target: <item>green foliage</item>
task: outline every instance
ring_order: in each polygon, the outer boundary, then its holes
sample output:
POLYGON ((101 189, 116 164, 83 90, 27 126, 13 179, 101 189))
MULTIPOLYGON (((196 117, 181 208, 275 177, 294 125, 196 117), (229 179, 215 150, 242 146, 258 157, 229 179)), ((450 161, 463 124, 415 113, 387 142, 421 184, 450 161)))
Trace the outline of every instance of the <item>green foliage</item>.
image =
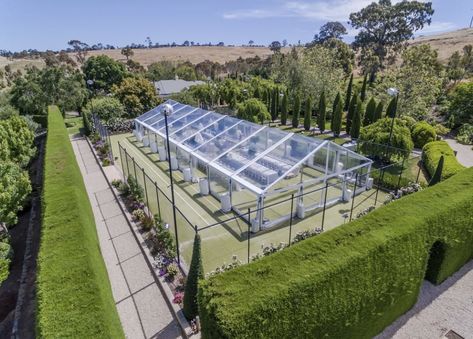
POLYGON ((21 167, 26 167, 28 164, 31 158, 35 153, 35 149, 33 146, 34 134, 30 129, 26 121, 21 117, 16 115, 4 120, 0 120, 0 160, 5 161, 11 160, 16 163, 21 167))
POLYGON ((112 86, 120 84, 126 75, 126 70, 123 64, 105 55, 100 55, 96 56, 92 56, 87 59, 82 68, 86 80, 94 80, 93 89, 109 92, 111 90, 112 86))
POLYGON ((332 119, 331 128, 333 133, 336 138, 340 135, 342 124, 342 117, 343 113, 342 108, 342 104, 341 100, 339 100, 334 112, 332 115, 332 119))
POLYGON ((320 131, 322 134, 325 130, 326 120, 326 103, 325 92, 322 92, 321 96, 320 96, 318 109, 317 116, 317 124, 320 131))
POLYGON ((127 182, 129 189, 129 197, 138 202, 143 202, 144 198, 144 191, 137 180, 133 177, 131 175, 127 177, 127 182))
POLYGON ((457 141, 463 144, 473 144, 473 125, 466 123, 460 128, 456 138, 457 141))
POLYGON ((338 92, 333 102, 332 106, 332 110, 331 114, 332 113, 330 117, 329 118, 333 119, 333 115, 336 110, 336 107, 341 100, 341 96, 340 92, 338 92))
POLYGON ((368 125, 375 122, 377 119, 375 121, 376 109, 376 102, 374 98, 371 98, 366 107, 366 110, 364 115, 363 126, 367 126, 368 125))
POLYGON ((166 60, 151 63, 148 67, 146 76, 149 80, 154 81, 175 79, 175 66, 173 62, 166 60))
POLYGON ((435 129, 433 126, 424 121, 422 121, 415 124, 412 130, 412 137, 414 144, 415 147, 420 148, 424 147, 424 145, 428 143, 436 140, 437 136, 435 129))
POLYGON ((361 129, 359 140, 359 148, 362 153, 368 155, 382 159, 386 161, 392 162, 401 158, 408 156, 414 147, 411 137, 410 130, 401 119, 395 119, 391 141, 389 138, 392 124, 392 119, 388 118, 383 118, 372 124, 361 129), (388 149, 387 145, 393 146, 388 149))
POLYGON ((274 87, 271 94, 271 120, 274 121, 278 118, 279 113, 278 111, 279 91, 277 87, 274 87))
POLYGON ((346 119, 346 131, 349 135, 351 129, 352 123, 353 118, 355 113, 358 102, 358 94, 356 90, 353 92, 353 96, 351 100, 349 105, 347 114, 346 119))
POLYGON ((203 338, 289 338, 315 337, 338 338, 372 338, 415 304, 429 263, 437 260, 437 266, 429 267, 431 281, 438 284, 456 271, 473 256, 473 225, 471 221, 471 211, 473 207, 473 169, 468 169, 447 181, 405 197, 380 208, 357 220, 303 241, 284 250, 200 282, 198 298, 203 338), (430 250, 436 242, 441 242, 445 250, 441 258, 434 252, 429 261, 430 250))
POLYGON ((32 190, 28 174, 27 172, 23 170, 16 164, 10 161, 0 161, 0 223, 4 223, 11 226, 18 222, 17 213, 23 209, 23 205, 32 190))
POLYGON ((125 115, 125 108, 117 98, 105 96, 103 97, 97 97, 88 102, 83 111, 83 115, 84 114, 90 115, 95 114, 105 123, 113 119, 120 118, 125 115))
POLYGON ((175 70, 175 74, 181 79, 188 81, 192 81, 197 80, 197 75, 194 68, 192 64, 191 65, 187 64, 180 64, 175 70))
POLYGON ((350 131, 350 136, 354 139, 358 139, 360 134, 362 116, 363 104, 361 100, 362 99, 358 99, 356 109, 354 113, 352 125, 350 131))
POLYGON ((129 117, 133 118, 153 108, 159 104, 160 100, 157 96, 154 85, 145 78, 134 78, 130 77, 125 79, 117 85, 112 85, 112 93, 123 105, 129 117))
POLYGON ((266 106, 263 102, 256 98, 252 98, 245 101, 239 104, 237 110, 237 115, 239 118, 247 120, 253 122, 259 122, 263 124, 265 120, 271 119, 271 116, 266 106))
POLYGON ((429 182, 429 186, 433 186, 437 184, 441 181, 443 168, 444 164, 444 156, 442 155, 439 160, 437 167, 434 174, 429 182))
POLYGON ((353 72, 350 77, 346 92, 344 108, 344 111, 348 111, 350 103, 352 97, 353 83, 353 72))
POLYGON ((185 287, 184 296, 184 303, 183 310, 185 317, 189 320, 194 319, 198 314, 198 305, 197 301, 198 285, 199 280, 204 279, 203 267, 201 253, 201 242, 200 235, 196 232, 194 240, 192 257, 188 275, 185 287))
POLYGON ((38 259, 37 294, 37 337, 75 337, 79 335, 84 338, 123 338, 124 336, 113 298, 97 237, 94 218, 86 189, 61 115, 57 107, 51 106, 48 117, 48 131, 44 169, 43 212, 41 241, 38 259))
POLYGON ((455 124, 459 125, 464 123, 468 123, 473 125, 473 81, 468 83, 462 83, 458 85, 452 93, 450 99, 450 104, 449 106, 450 114, 454 116, 455 124))
POLYGON ((382 118, 383 113, 384 109, 384 106, 382 101, 380 101, 376 107, 376 109, 374 117, 373 122, 375 122, 382 118))
POLYGON ((285 126, 287 124, 288 110, 288 94, 286 90, 282 99, 281 110, 281 124, 285 126))
POLYGON ((295 94, 293 109, 292 112, 292 127, 294 128, 298 128, 299 124, 299 119, 301 107, 301 103, 300 94, 298 93, 295 94))
POLYGON ((464 168, 457 160, 455 155, 453 151, 446 141, 436 141, 428 143, 424 146, 422 154, 422 158, 423 164, 427 171, 432 178, 437 168, 439 161, 442 156, 444 157, 444 163, 442 173, 441 180, 444 180, 450 177, 464 169, 464 168))
POLYGON ((311 126, 312 108, 312 99, 310 96, 306 101, 306 105, 304 113, 304 130, 309 131, 311 126))
POLYGON ((397 97, 393 97, 390 101, 387 107, 386 112, 386 117, 388 118, 392 118, 396 117, 397 109, 397 97))
POLYGON ((364 102, 366 98, 367 84, 367 80, 368 76, 369 75, 365 74, 362 85, 360 95, 360 100, 364 102))

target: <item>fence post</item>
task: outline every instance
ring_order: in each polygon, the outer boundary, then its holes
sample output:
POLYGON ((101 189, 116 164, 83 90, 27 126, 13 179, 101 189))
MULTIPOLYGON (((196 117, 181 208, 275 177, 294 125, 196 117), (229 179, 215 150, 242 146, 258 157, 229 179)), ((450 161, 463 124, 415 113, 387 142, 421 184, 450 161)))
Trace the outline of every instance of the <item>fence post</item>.
POLYGON ((405 157, 404 156, 403 161, 401 167, 401 171, 400 171, 397 187, 397 191, 400 187, 401 179, 404 168, 405 161, 405 157))
POLYGON ((125 159, 127 171, 127 179, 130 175, 129 164, 128 160, 129 156, 126 149, 124 149, 125 155, 125 159))
POLYGON ((119 152, 121 164, 123 177, 124 182, 126 180, 125 176, 125 172, 123 160, 122 153, 122 147, 119 141, 118 142, 119 152))
POLYGON ((249 207, 248 209, 248 218, 249 222, 248 225, 247 240, 248 244, 247 253, 247 261, 249 264, 250 260, 250 245, 251 227, 251 211, 249 207))
POLYGON ((327 198, 328 190, 328 180, 326 183, 325 191, 324 204, 322 218, 321 230, 323 231, 324 229, 324 225, 326 209, 327 198))
POLYGON ((357 172, 356 174, 354 188, 352 200, 352 204, 351 208, 350 217, 349 221, 352 221, 352 217, 354 205, 356 193, 357 186, 358 176, 359 173, 357 172))
POLYGON ((161 212, 160 208, 159 195, 159 189, 157 185, 157 182, 156 181, 154 182, 155 186, 156 195, 158 207, 158 214, 161 220, 161 212))
POLYGON ((143 167, 142 169, 143 179, 145 192, 146 204, 148 208, 148 212, 152 215, 152 214, 149 203, 148 192, 146 182, 146 175, 143 167))
POLYGON ((290 215, 289 232, 288 247, 292 246, 291 245, 292 239, 292 232, 293 214, 293 210, 294 194, 292 194, 291 197, 291 210, 290 215))
POLYGON ((384 175, 384 168, 382 168, 381 171, 381 176, 378 182, 375 198, 375 205, 376 207, 378 197, 379 189, 380 189, 380 185, 383 179, 384 175))
POLYGON ((137 180, 136 167, 136 163, 134 159, 134 157, 132 157, 133 164, 134 174, 135 180, 137 180))

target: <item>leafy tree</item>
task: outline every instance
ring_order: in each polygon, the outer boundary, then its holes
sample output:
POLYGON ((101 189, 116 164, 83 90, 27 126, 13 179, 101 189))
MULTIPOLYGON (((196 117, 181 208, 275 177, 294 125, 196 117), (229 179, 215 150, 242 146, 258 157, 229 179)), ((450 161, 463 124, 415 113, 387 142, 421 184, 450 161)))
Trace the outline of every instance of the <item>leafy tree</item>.
POLYGON ((376 107, 375 113, 374 117, 373 122, 375 122, 382 118, 383 113, 384 109, 384 105, 382 101, 380 101, 376 107))
POLYGON ((469 75, 473 74, 473 45, 469 44, 470 45, 465 45, 463 49, 462 64, 464 68, 466 73, 469 75))
POLYGON ((27 122, 20 116, 13 115, 7 119, 0 121, 0 138, 1 142, 0 157, 1 162, 10 160, 25 168, 36 151, 33 147, 34 136, 33 132, 29 129, 27 122))
POLYGON ((204 279, 203 267, 201 253, 201 241, 200 236, 197 231, 194 238, 193 251, 189 272, 185 286, 184 295, 183 306, 183 310, 185 317, 189 320, 194 319, 198 314, 198 305, 197 300, 198 284, 199 280, 204 279))
POLYGON ((352 125, 352 121, 355 113, 358 102, 359 97, 357 91, 355 90, 354 92, 351 100, 349 106, 346 119, 346 131, 349 135, 350 134, 350 130, 352 125))
POLYGON ((307 131, 309 131, 311 126, 312 106, 312 99, 313 98, 309 97, 308 98, 306 101, 306 105, 304 113, 304 129, 307 131))
POLYGON ((320 96, 318 109, 317 124, 320 131, 322 134, 325 130, 326 120, 326 103, 325 92, 322 92, 321 96, 320 96))
POLYGON ((24 203, 31 192, 31 186, 27 171, 22 170, 17 164, 10 161, 0 161, 0 223, 4 223, 8 225, 14 225, 18 222, 17 213, 22 210, 24 203))
POLYGON ((121 54, 125 56, 127 61, 134 55, 134 53, 133 49, 129 47, 126 47, 121 50, 121 54))
POLYGON ((11 90, 11 103, 23 114, 39 115, 45 113, 48 102, 48 100, 37 78, 33 78, 29 72, 25 77, 18 78, 15 82, 11 90))
POLYGON ((141 78, 126 78, 118 85, 113 85, 112 90, 113 95, 121 102, 129 117, 134 117, 157 106, 160 101, 156 94, 155 87, 147 79, 141 78))
POLYGON ((332 121, 331 128, 333 133, 336 138, 340 135, 342 124, 342 114, 343 116, 342 104, 341 100, 338 102, 332 115, 332 121))
POLYGON ((346 43, 338 39, 333 38, 323 42, 322 46, 329 49, 333 52, 334 56, 333 61, 341 67, 342 67, 345 74, 343 75, 348 76, 352 73, 355 62, 355 53, 351 47, 346 43))
POLYGON ((448 61, 447 70, 446 68, 448 78, 456 83, 464 78, 466 72, 464 66, 462 62, 462 58, 459 52, 455 51, 450 57, 448 61))
POLYGON ((414 144, 414 146, 418 148, 422 148, 424 145, 428 143, 436 140, 437 136, 436 132, 434 127, 428 123, 424 121, 419 121, 421 122, 416 123, 412 129, 412 137, 414 144))
POLYGON ((269 47, 272 52, 275 53, 280 53, 282 46, 280 42, 278 41, 273 41, 270 45, 269 47))
POLYGON ((370 125, 362 128, 359 137, 359 144, 361 153, 375 155, 379 158, 385 161, 395 161, 401 158, 408 156, 414 147, 411 137, 411 132, 404 122, 400 119, 395 118, 394 122, 392 138, 390 138, 392 119, 388 118, 383 118, 370 125), (384 147, 380 147, 377 145, 387 145, 389 144, 393 147, 388 153, 384 147))
POLYGON ((374 98, 371 98, 366 107, 366 109, 363 122, 363 126, 366 126, 374 122, 375 122, 376 106, 376 102, 374 98))
POLYGON ((97 97, 88 102, 83 111, 87 114, 97 114, 99 118, 105 122, 120 118, 126 115, 125 108, 117 98, 111 97, 105 96, 107 97, 97 97))
POLYGON ((281 110, 281 123, 284 127, 287 123, 288 109, 288 94, 286 90, 282 99, 281 110))
POLYGON ((98 56, 92 56, 88 58, 82 68, 84 74, 86 79, 94 81, 93 87, 98 90, 102 90, 106 92, 110 91, 113 85, 117 85, 123 80, 126 75, 125 65, 105 55, 100 55, 98 56))
POLYGON ((386 112, 386 117, 392 118, 396 117, 397 109, 397 97, 393 97, 389 103, 386 112))
POLYGON ((259 122, 263 124, 265 120, 271 119, 271 116, 265 104, 260 100, 255 98, 251 98, 244 101, 237 106, 237 115, 239 118, 247 120, 253 122, 259 122))
POLYGON ((79 40, 72 40, 68 41, 68 43, 69 47, 70 45, 76 53, 76 58, 81 65, 85 62, 87 54, 89 48, 88 44, 84 43, 79 40))
POLYGON ((151 63, 148 67, 146 78, 147 77, 150 81, 169 80, 175 78, 175 66, 173 62, 166 60, 162 60, 162 61, 151 63))
POLYGON ((347 111, 348 111, 349 106, 351 98, 352 98, 353 82, 353 74, 351 74, 347 88, 345 99, 344 110, 347 111))
POLYGON ((458 125, 466 123, 473 124, 473 81, 468 83, 462 83, 458 85, 452 93, 450 97, 450 102, 449 109, 450 113, 454 118, 455 124, 458 125))
POLYGON ((367 82, 367 74, 365 74, 362 85, 360 94, 360 98, 362 102, 364 102, 366 98, 367 82))
POLYGON ((181 79, 188 81, 192 81, 197 80, 197 76, 194 67, 190 65, 186 64, 180 64, 175 70, 175 74, 181 79))
POLYGON ((342 39, 342 36, 348 34, 347 30, 343 24, 337 21, 330 21, 332 22, 328 22, 322 26, 321 27, 319 33, 314 35, 314 43, 319 44, 321 44, 331 39, 342 39))
POLYGON ((439 160, 437 167, 434 173, 434 174, 429 182, 429 186, 433 186, 441 181, 444 163, 444 156, 442 155, 439 160))
POLYGON ((354 139, 358 139, 359 137, 361 127, 362 117, 363 104, 361 100, 357 100, 356 108, 353 117, 352 125, 350 129, 350 136, 354 139))
MULTIPOLYGON (((432 16, 434 12, 431 2, 409 1, 403 1, 393 5, 390 0, 381 0, 372 3, 358 12, 350 13, 350 23, 354 28, 359 30, 354 42, 354 47, 361 50, 361 59, 363 59, 365 51, 372 50, 379 61, 379 67, 383 68, 387 57, 390 56, 394 57, 399 50, 404 47, 407 41, 412 38, 415 32, 423 28, 426 24, 430 25, 432 16)), ((377 68, 372 71, 377 73, 377 68)))
POLYGON ((296 92, 295 96, 293 109, 292 116, 292 127, 294 128, 298 128, 299 124, 299 118, 300 114, 301 104, 300 94, 296 92))

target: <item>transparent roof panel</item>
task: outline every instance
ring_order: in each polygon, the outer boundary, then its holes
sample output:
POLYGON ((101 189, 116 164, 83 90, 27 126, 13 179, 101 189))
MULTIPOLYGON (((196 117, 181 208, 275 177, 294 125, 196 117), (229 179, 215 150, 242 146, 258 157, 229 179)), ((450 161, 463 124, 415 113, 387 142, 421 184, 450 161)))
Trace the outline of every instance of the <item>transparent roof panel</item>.
POLYGON ((196 149, 196 152, 203 157, 211 161, 229 150, 236 145, 243 141, 257 131, 264 127, 245 121, 240 121, 242 122, 230 128, 206 143, 196 149))
MULTIPOLYGON (((171 135, 175 132, 190 124, 208 114, 209 112, 205 110, 201 109, 197 109, 195 110, 190 112, 186 115, 176 120, 168 125, 169 129, 169 134, 171 135)), ((163 127, 159 130, 161 133, 165 133, 165 127, 163 127)))
POLYGON ((214 123, 186 139, 183 144, 193 150, 208 142, 220 134, 224 132, 237 124, 241 123, 241 120, 237 119, 227 116, 224 117, 224 118, 214 123))
POLYGON ((207 127, 213 123, 214 123, 219 119, 223 120, 225 117, 221 115, 216 113, 211 112, 202 116, 194 121, 189 125, 185 126, 179 130, 178 130, 171 135, 172 139, 178 142, 182 142, 182 141, 187 139, 200 131, 203 131, 207 127))
MULTIPOLYGON (((181 118, 185 116, 189 113, 193 111, 199 109, 189 106, 185 106, 177 110, 174 110, 174 113, 168 117, 168 126, 171 126, 172 123, 181 118)), ((165 120, 163 115, 161 114, 158 119, 152 122, 146 121, 145 122, 153 128, 157 130, 162 129, 160 128, 165 127, 165 120)))

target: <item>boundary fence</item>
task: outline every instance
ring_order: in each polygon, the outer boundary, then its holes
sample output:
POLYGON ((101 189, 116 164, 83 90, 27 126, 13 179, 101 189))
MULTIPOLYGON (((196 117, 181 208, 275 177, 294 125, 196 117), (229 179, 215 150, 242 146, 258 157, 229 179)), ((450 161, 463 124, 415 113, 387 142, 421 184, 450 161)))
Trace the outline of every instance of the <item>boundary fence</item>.
MULTIPOLYGON (((280 229, 287 227, 288 232, 286 245, 290 246, 294 240, 293 225, 301 219, 297 217, 296 205, 298 200, 319 195, 324 204, 311 213, 318 216, 313 219, 316 224, 310 229, 322 232, 326 226, 334 227, 340 225, 327 225, 326 211, 333 205, 327 197, 333 189, 339 190, 341 185, 348 185, 352 192, 358 192, 358 194, 353 194, 349 201, 350 207, 343 215, 343 223, 354 219, 366 210, 384 203, 379 196, 379 192, 395 191, 402 186, 404 170, 404 165, 407 160, 416 159, 421 157, 404 158, 401 162, 370 170, 369 177, 374 179, 372 189, 361 192, 359 188, 362 182, 367 179, 367 173, 356 173, 355 179, 342 181, 338 180, 327 181, 322 187, 300 194, 293 194, 284 200, 268 204, 261 208, 248 208, 245 213, 241 213, 221 221, 208 225, 201 225, 193 224, 178 206, 173 205, 170 198, 135 160, 122 145, 118 142, 123 176, 125 180, 131 175, 143 187, 145 203, 150 216, 157 215, 173 235, 176 243, 176 249, 181 249, 182 246, 191 246, 196 231, 201 234, 203 248, 209 235, 207 231, 217 227, 224 228, 222 232, 230 231, 238 240, 238 249, 234 250, 242 254, 244 242, 246 251, 245 255, 248 263, 252 260, 251 249, 252 240, 275 229, 280 229), (261 210, 271 209, 276 210, 284 207, 291 210, 288 222, 280 226, 271 228, 255 233, 251 233, 251 219, 261 210), (391 177, 389 184, 386 183, 387 172, 391 177), (176 212, 176 219, 174 224, 173 208, 176 212), (241 225, 247 225, 245 230, 241 225)), ((182 250, 178 252, 177 260, 180 267, 187 272, 187 262, 179 254, 182 250)), ((415 182, 418 183, 421 168, 419 167, 415 182)))

